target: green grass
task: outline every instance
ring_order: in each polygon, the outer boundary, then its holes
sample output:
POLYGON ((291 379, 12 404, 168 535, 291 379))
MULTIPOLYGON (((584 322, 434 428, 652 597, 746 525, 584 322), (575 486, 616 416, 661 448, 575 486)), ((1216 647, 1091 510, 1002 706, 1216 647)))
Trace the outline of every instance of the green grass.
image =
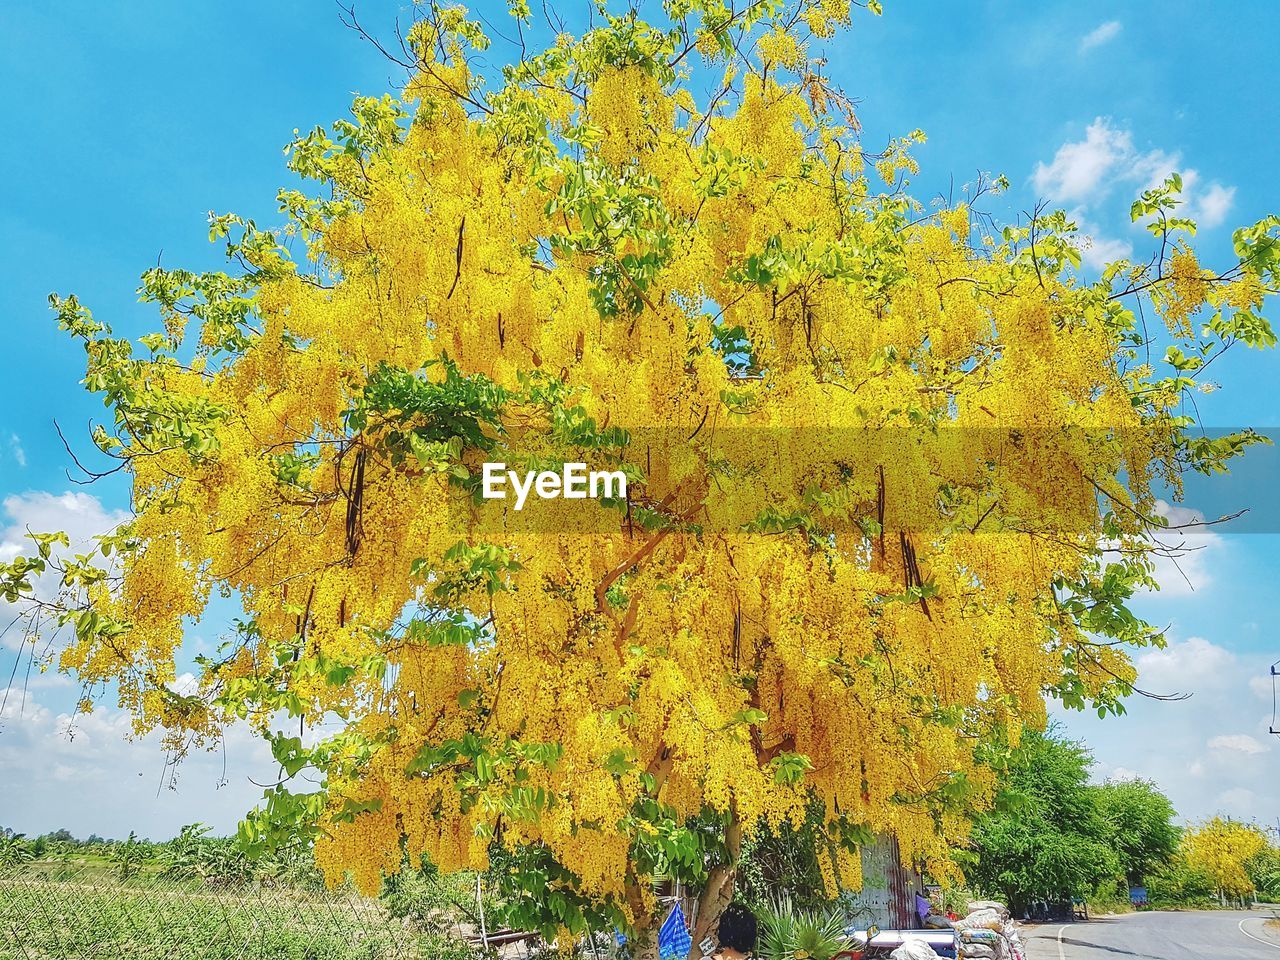
POLYGON ((217 889, 195 881, 173 881, 145 872, 124 881, 95 865, 35 862, 0 872, 0 958, 7 960, 228 960, 418 960, 422 958, 463 958, 471 955, 464 943, 419 929, 389 916, 379 903, 347 893, 323 893, 249 885, 234 889, 217 889))

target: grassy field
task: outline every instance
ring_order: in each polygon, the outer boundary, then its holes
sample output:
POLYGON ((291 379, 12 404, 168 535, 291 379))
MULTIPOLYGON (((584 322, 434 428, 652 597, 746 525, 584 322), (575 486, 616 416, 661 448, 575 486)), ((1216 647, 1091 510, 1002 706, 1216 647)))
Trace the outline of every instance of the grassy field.
POLYGON ((469 957, 465 943, 420 930, 410 922, 393 919, 378 902, 351 894, 319 892, 257 884, 221 887, 194 880, 175 880, 143 872, 124 880, 93 863, 36 862, 0 870, 0 957, 4 960, 135 960, 240 960, 408 960, 469 957))

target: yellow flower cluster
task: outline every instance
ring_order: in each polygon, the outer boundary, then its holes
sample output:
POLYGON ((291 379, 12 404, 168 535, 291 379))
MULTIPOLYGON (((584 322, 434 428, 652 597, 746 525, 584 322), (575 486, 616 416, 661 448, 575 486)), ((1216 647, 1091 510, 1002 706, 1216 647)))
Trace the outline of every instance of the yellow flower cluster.
POLYGON ((1257 825, 1216 817, 1204 823, 1193 825, 1182 834, 1180 852, 1189 866, 1207 876, 1221 894, 1232 897, 1245 897, 1253 894, 1255 888, 1247 869, 1248 863, 1270 847, 1267 835, 1257 825))
POLYGON ((1166 321, 1174 332, 1189 337, 1191 330, 1191 317, 1200 310, 1207 298, 1210 286, 1195 256, 1190 250, 1180 247, 1170 259, 1169 276, 1164 313, 1166 321))
POLYGON ((765 64, 778 64, 789 69, 793 69, 802 63, 805 55, 803 47, 793 34, 782 30, 776 30, 761 37, 759 48, 760 56, 765 64))

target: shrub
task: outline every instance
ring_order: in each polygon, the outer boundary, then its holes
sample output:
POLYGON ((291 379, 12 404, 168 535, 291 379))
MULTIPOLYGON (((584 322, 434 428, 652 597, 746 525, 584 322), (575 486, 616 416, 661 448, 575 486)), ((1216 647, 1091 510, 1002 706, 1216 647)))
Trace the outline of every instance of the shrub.
POLYGON ((796 908, 788 896, 783 895, 776 898, 759 910, 760 934, 757 952, 761 960, 791 960, 796 957, 806 957, 812 960, 830 960, 850 946, 853 940, 845 934, 843 916, 836 909, 808 908, 796 908))

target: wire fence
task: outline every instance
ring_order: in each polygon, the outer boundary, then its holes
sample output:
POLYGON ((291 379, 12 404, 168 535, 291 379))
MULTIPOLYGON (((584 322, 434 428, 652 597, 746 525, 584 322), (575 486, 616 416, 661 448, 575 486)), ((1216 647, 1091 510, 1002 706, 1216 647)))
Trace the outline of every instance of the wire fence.
POLYGON ((465 942, 390 916, 378 902, 351 893, 266 885, 256 882, 227 885, 141 873, 125 879, 93 865, 32 862, 0 869, 0 958, 18 960, 241 960, 412 960, 469 956, 465 942))

